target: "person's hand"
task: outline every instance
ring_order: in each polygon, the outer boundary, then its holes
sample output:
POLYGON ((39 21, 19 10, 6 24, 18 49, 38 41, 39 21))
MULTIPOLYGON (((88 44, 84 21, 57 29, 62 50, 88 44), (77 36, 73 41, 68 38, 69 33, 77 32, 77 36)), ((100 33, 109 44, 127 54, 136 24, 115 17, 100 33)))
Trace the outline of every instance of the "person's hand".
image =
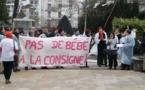
POLYGON ((112 43, 112 39, 109 39, 109 43, 112 43))

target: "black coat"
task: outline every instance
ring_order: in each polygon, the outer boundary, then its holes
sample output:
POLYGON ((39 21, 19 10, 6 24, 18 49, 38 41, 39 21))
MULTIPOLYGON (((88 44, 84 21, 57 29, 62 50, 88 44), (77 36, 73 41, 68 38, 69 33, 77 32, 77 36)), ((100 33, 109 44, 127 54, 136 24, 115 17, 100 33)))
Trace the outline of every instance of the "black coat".
POLYGON ((144 54, 145 52, 145 33, 144 31, 141 43, 141 50, 144 54))

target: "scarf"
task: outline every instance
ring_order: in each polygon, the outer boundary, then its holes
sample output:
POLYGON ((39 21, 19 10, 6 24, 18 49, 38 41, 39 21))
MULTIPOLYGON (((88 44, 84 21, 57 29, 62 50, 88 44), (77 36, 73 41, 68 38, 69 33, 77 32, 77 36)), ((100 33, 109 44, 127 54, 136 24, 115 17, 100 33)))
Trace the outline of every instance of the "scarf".
POLYGON ((104 33, 103 32, 99 32, 100 38, 98 39, 103 40, 104 40, 104 33))
POLYGON ((79 36, 81 34, 75 34, 75 36, 79 36))

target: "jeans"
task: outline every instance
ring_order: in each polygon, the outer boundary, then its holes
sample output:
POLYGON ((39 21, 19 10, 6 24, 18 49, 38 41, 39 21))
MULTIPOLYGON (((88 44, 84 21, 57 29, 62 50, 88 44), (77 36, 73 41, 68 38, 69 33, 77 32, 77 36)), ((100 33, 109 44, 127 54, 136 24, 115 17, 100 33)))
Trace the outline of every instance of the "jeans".
POLYGON ((112 55, 108 55, 109 61, 109 67, 112 68, 113 64, 115 69, 117 66, 117 54, 115 55, 110 54, 112 55))
POLYGON ((4 71, 4 76, 6 80, 9 80, 12 72, 13 65, 13 61, 3 61, 4 71))
POLYGON ((13 69, 17 69, 18 65, 17 63, 13 62, 13 69))
POLYGON ((107 65, 107 55, 103 54, 98 54, 97 59, 97 64, 100 65, 98 66, 103 65, 103 60, 106 67, 107 65))

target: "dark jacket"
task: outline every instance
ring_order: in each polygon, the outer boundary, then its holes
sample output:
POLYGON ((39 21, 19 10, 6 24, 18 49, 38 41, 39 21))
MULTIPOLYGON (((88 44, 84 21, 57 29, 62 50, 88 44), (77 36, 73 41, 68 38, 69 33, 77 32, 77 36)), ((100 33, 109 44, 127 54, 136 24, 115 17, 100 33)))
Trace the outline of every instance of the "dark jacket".
POLYGON ((143 36, 141 42, 141 50, 144 54, 145 52, 145 33, 144 31, 143 36))
POLYGON ((51 33, 50 32, 49 37, 55 37, 60 35, 52 33, 51 33))
POLYGON ((19 33, 13 32, 13 33, 17 38, 18 40, 19 38, 19 33))

